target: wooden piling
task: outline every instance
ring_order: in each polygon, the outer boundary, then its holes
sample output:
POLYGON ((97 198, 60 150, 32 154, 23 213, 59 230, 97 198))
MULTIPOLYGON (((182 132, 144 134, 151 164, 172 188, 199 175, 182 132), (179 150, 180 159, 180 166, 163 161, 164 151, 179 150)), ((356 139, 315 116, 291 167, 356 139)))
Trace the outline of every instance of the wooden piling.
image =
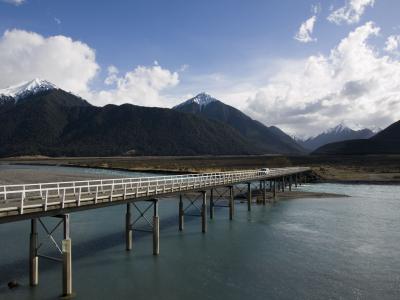
POLYGON ((154 209, 153 224, 153 255, 159 255, 159 225, 158 206, 158 199, 153 199, 154 203, 153 205, 154 209))
POLYGON ((201 210, 202 228, 202 233, 206 233, 207 231, 207 207, 206 196, 206 192, 204 191, 202 191, 202 203, 201 210))
POLYGON ((30 285, 33 286, 37 286, 38 284, 38 277, 39 275, 38 270, 38 266, 37 245, 38 240, 37 225, 37 219, 31 219, 31 227, 30 240, 29 259, 29 263, 30 285))

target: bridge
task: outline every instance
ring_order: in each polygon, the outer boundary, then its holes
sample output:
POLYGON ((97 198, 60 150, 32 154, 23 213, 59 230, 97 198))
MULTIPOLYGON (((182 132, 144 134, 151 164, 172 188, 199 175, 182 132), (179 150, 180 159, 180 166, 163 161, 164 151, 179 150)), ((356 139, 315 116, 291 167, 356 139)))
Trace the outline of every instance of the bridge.
POLYGON ((305 179, 304 174, 311 170, 307 167, 292 167, 288 168, 280 168, 194 174, 125 178, 62 182, 9 185, 0 186, 0 224, 24 220, 31 220, 30 246, 29 252, 30 286, 38 286, 39 276, 39 258, 52 260, 62 263, 63 296, 72 296, 72 242, 70 236, 70 214, 79 211, 99 208, 115 205, 126 205, 125 224, 125 234, 126 250, 131 250, 133 242, 132 231, 147 231, 153 233, 153 255, 159 255, 159 219, 158 206, 159 200, 174 196, 179 196, 178 215, 180 232, 184 229, 184 216, 198 216, 201 220, 201 229, 202 233, 207 233, 207 217, 214 218, 214 207, 226 207, 229 212, 229 219, 233 220, 235 209, 235 200, 239 197, 247 200, 247 210, 251 211, 253 199, 257 198, 258 203, 265 205, 267 201, 267 191, 271 193, 270 202, 276 201, 278 192, 284 191, 287 186, 291 191, 293 183, 296 186, 305 179), (41 226, 59 254, 59 258, 40 253, 37 225, 41 226), (60 219, 55 228, 49 228, 41 219, 45 217, 52 217, 60 219), (62 242, 57 242, 53 235, 56 230, 62 227, 62 242), (148 225, 145 229, 135 227, 141 219, 148 225), (142 200, 148 204, 144 209, 136 204, 142 200), (138 214, 137 218, 133 220, 132 215, 132 207, 138 214), (152 217, 147 216, 152 211, 152 217), (198 211, 193 215, 192 210, 198 211))

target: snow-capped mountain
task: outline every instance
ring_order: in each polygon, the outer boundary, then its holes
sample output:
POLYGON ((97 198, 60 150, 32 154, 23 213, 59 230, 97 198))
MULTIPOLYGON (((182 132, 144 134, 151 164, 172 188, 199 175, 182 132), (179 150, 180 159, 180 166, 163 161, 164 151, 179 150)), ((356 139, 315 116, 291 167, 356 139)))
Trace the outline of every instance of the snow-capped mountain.
POLYGON ((203 92, 196 96, 172 108, 175 109, 180 108, 185 106, 193 104, 197 104, 200 106, 200 110, 204 107, 213 102, 218 101, 218 100, 207 94, 203 92))
POLYGON ((4 89, 0 89, 0 103, 12 101, 16 103, 20 99, 24 98, 28 96, 36 94, 40 92, 58 89, 57 86, 45 80, 39 79, 37 78, 30 81, 24 82, 4 89))
POLYGON ((298 139, 295 140, 305 148, 309 150, 314 150, 326 144, 336 142, 349 140, 356 139, 367 139, 371 137, 376 133, 372 130, 367 128, 356 130, 349 127, 342 123, 341 123, 336 126, 327 130, 316 136, 304 140, 298 139))
POLYGON ((220 101, 205 93, 201 93, 196 96, 174 107, 173 110, 194 114, 198 116, 206 119, 220 122, 220 127, 228 126, 236 130, 239 135, 254 147, 260 149, 265 153, 278 153, 297 154, 304 153, 304 149, 300 146, 289 136, 277 127, 271 126, 269 127, 249 117, 239 110, 220 101))

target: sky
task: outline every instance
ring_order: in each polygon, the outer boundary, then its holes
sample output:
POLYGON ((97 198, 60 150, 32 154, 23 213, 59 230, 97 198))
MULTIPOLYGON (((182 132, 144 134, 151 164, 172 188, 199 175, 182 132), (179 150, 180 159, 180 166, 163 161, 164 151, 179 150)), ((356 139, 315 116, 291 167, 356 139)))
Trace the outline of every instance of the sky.
POLYGON ((36 78, 45 79, 88 100, 95 105, 131 103, 137 105, 171 107, 201 92, 205 92, 234 107, 267 125, 275 125, 292 135, 308 137, 341 123, 354 128, 383 128, 400 119, 400 20, 398 16, 400 0, 326 0, 322 1, 296 0, 205 0, 201 1, 187 0, 78 1, 71 0, 0 0, 0 89, 36 78))

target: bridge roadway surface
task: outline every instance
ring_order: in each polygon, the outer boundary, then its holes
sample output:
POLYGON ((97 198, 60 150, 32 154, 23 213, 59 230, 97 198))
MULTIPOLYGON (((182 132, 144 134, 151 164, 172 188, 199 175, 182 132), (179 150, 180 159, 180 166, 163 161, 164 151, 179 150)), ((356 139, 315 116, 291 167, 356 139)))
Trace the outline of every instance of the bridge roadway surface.
POLYGON ((76 211, 92 209, 108 206, 165 197, 177 194, 200 191, 220 187, 255 181, 275 180, 280 178, 310 171, 309 167, 291 167, 287 168, 272 168, 268 173, 258 170, 247 170, 211 173, 176 175, 109 179, 31 184, 9 185, 0 186, 0 223, 4 223, 47 216, 52 216, 70 213, 76 211))

